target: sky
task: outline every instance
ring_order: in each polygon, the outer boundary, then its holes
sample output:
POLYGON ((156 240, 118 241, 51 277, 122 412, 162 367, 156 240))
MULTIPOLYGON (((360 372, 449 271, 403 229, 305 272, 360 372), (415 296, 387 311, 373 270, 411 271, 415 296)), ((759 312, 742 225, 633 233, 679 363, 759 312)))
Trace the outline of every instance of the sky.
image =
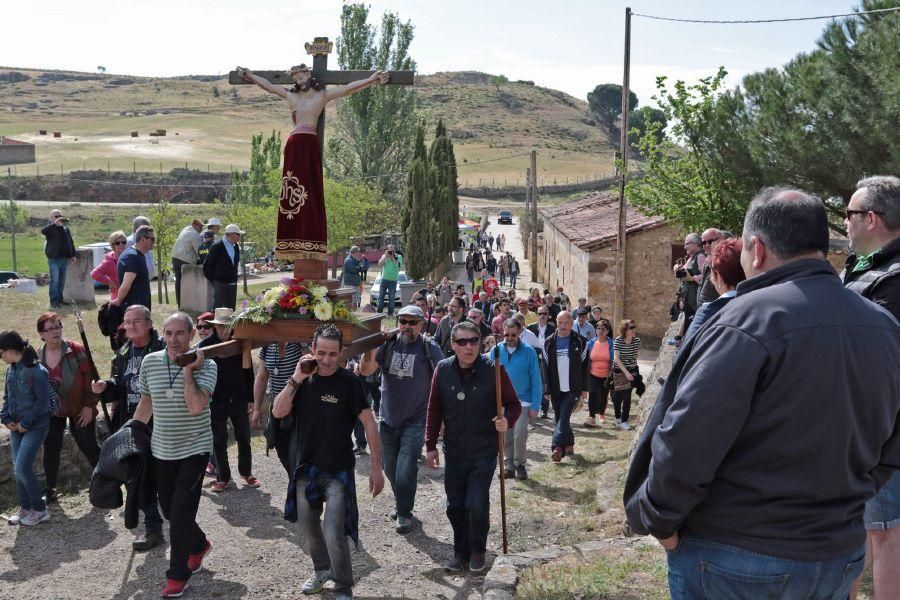
MULTIPOLYGON (((239 64, 254 70, 285 69, 293 64, 310 61, 302 45, 318 35, 335 40, 340 32, 340 0, 215 0, 78 0, 43 0, 39 2, 5 1, 0 29, 0 66, 93 71, 101 64, 110 73, 144 76, 223 74, 239 64)), ((717 19, 784 18, 853 12, 853 0, 666 0, 555 0, 370 0, 370 22, 378 22, 386 10, 414 23, 415 38, 410 51, 421 74, 449 71, 474 70, 527 80, 583 98, 599 83, 622 83, 625 6, 630 5, 635 13, 682 18, 717 19)), ((770 67, 780 67, 799 52, 812 50, 827 20, 751 25, 710 25, 663 22, 635 16, 632 21, 631 82, 641 104, 651 104, 657 75, 688 81, 714 74, 721 64, 729 71, 728 86, 737 86, 744 75, 770 67)), ((331 55, 331 68, 337 68, 335 56, 331 55)))

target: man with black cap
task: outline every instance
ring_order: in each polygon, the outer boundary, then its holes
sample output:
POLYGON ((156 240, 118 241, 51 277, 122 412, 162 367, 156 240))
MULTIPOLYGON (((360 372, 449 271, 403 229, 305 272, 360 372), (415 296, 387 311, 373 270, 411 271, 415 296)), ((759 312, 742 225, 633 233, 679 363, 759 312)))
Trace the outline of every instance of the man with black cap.
POLYGON ((199 264, 203 264, 207 258, 211 247, 215 242, 215 233, 211 230, 207 230, 202 233, 202 242, 198 249, 198 256, 199 264))
POLYGON ((358 307, 360 303, 360 293, 362 266, 362 254, 359 247, 355 245, 351 247, 343 264, 342 277, 342 282, 345 287, 351 287, 354 289, 353 302, 354 308, 358 307))
POLYGON ((433 340, 422 335, 425 316, 419 306, 409 305, 402 308, 398 313, 399 337, 385 342, 373 356, 373 351, 366 353, 359 365, 360 375, 367 376, 373 374, 380 365, 382 369, 380 417, 379 431, 381 438, 384 470, 395 494, 395 509, 391 516, 396 518, 396 532, 407 534, 413 527, 412 515, 417 487, 418 462, 424 440, 426 411, 431 380, 436 366, 443 356, 440 346, 433 340))
POLYGON ((204 276, 213 284, 213 300, 210 309, 227 307, 233 309, 236 305, 238 269, 241 258, 238 244, 244 232, 235 224, 229 224, 225 229, 225 234, 223 238, 212 245, 208 256, 203 265, 204 276))

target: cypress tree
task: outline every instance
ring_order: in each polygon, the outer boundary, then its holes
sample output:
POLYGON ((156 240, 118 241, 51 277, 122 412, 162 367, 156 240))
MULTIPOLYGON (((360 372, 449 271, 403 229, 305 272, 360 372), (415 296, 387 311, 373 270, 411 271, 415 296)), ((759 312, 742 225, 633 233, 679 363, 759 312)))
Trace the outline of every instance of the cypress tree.
POLYGON ((457 167, 452 142, 449 137, 443 122, 439 120, 430 150, 429 157, 434 173, 432 199, 435 211, 435 219, 438 225, 439 234, 437 246, 440 257, 455 250, 458 238, 458 221, 459 205, 457 189, 457 167))
POLYGON ((436 238, 438 233, 434 216, 434 209, 432 201, 433 183, 432 167, 424 144, 424 126, 420 125, 417 129, 413 158, 408 172, 407 183, 407 201, 402 214, 402 225, 405 243, 406 268, 411 279, 424 279, 437 263, 436 238))

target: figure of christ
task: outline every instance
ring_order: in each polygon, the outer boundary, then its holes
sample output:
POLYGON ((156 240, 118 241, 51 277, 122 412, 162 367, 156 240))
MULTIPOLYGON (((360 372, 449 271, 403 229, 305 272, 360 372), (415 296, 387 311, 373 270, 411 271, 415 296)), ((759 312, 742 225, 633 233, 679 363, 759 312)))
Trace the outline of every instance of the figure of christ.
POLYGON ((321 152, 316 130, 317 122, 327 103, 335 99, 352 94, 373 85, 388 83, 389 73, 379 70, 369 77, 346 84, 323 89, 305 64, 290 68, 289 74, 296 84, 289 89, 278 86, 242 67, 236 67, 242 78, 287 101, 290 107, 294 128, 285 145, 279 209, 276 232, 275 256, 280 259, 313 259, 325 261, 327 257, 327 233, 321 152))

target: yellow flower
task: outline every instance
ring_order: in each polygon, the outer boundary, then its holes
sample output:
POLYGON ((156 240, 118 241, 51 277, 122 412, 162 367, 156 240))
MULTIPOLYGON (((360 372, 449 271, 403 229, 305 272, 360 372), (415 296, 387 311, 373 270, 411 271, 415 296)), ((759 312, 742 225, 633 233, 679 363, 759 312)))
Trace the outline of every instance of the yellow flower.
POLYGON ((332 307, 330 303, 326 302, 322 302, 315 305, 313 311, 315 316, 317 320, 326 321, 331 320, 333 313, 332 307))

